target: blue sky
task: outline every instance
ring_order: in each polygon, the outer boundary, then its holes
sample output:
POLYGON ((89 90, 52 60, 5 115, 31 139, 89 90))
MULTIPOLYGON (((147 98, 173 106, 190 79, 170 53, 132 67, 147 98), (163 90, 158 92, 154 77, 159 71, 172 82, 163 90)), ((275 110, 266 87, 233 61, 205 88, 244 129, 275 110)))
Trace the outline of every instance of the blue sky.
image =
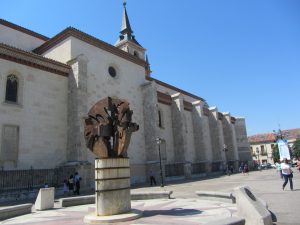
MULTIPOLYGON (((270 132, 274 129, 300 128, 300 100, 300 1, 296 0, 188 0, 184 1, 174 0, 127 0, 127 9, 131 25, 137 39, 142 46, 146 48, 153 73, 153 77, 204 98, 210 106, 217 106, 220 112, 231 112, 231 116, 241 116, 246 118, 248 135, 259 133, 270 132)), ((1 2, 1 18, 37 32, 49 37, 53 36, 68 26, 72 26, 111 44, 115 43, 118 37, 121 26, 122 7, 122 0, 69 1, 57 0, 46 1, 42 0, 11 0, 1 2)))

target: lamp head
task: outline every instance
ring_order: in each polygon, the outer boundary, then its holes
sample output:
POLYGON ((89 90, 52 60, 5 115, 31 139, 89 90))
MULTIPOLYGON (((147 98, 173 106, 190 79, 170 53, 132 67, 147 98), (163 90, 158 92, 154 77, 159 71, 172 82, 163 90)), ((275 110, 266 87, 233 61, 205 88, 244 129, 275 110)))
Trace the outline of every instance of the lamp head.
POLYGON ((161 140, 158 136, 156 139, 156 143, 159 145, 161 142, 161 140))

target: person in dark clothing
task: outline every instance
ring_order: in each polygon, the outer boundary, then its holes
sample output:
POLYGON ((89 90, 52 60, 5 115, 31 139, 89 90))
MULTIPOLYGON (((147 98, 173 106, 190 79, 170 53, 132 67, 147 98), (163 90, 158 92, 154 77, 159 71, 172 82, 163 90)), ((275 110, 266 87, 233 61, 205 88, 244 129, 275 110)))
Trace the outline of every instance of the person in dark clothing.
POLYGON ((156 182, 154 174, 152 170, 151 169, 149 174, 150 176, 150 184, 152 187, 153 184, 156 185, 156 182))
POLYGON ((80 184, 81 178, 78 173, 79 172, 76 172, 74 177, 75 189, 74 193, 78 195, 80 194, 80 184))

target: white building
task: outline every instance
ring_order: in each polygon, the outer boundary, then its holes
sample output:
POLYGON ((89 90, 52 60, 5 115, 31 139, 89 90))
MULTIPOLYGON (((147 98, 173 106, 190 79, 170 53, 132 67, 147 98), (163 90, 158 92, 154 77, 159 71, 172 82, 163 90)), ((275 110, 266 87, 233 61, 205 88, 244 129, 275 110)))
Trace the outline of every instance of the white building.
POLYGON ((158 136, 162 139, 161 148, 164 174, 167 178, 178 177, 188 177, 202 173, 219 171, 226 162, 237 165, 239 161, 252 161, 246 131, 245 119, 233 117, 230 113, 220 113, 216 107, 210 107, 204 99, 151 77, 150 67, 144 49, 134 37, 124 4, 121 34, 116 44, 111 45, 72 27, 67 28, 50 39, 42 35, 4 20, 0 20, 0 130, 1 143, 0 148, 0 166, 5 170, 15 170, 56 168, 74 163, 83 166, 90 173, 93 166, 94 156, 85 146, 83 134, 83 120, 91 106, 104 97, 111 96, 127 99, 133 112, 133 122, 139 123, 140 129, 133 134, 128 152, 130 160, 132 183, 145 182, 149 168, 159 169, 159 158, 158 147, 155 140, 158 136))
MULTIPOLYGON (((253 160, 257 162, 259 164, 265 164, 267 163, 274 164, 273 153, 273 149, 275 148, 276 144, 276 137, 274 133, 260 133, 262 134, 257 134, 249 136, 248 139, 249 142, 251 147, 250 147, 253 158, 253 160)), ((287 142, 290 148, 292 148, 294 143, 296 139, 300 138, 300 131, 299 127, 294 129, 280 130, 280 132, 282 136, 287 142)))

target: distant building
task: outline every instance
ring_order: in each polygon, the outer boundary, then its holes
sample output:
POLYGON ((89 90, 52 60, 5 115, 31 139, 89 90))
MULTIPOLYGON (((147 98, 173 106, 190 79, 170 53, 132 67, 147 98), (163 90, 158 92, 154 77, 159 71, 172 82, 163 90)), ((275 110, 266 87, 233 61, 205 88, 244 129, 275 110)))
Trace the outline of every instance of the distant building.
MULTIPOLYGON (((253 135, 248 137, 248 142, 249 142, 251 147, 250 147, 253 158, 253 160, 260 163, 260 164, 265 163, 269 163, 273 164, 274 162, 272 155, 273 148, 275 147, 276 142, 276 138, 274 134, 275 133, 265 133, 263 134, 259 134, 253 135)), ((282 130, 281 132, 283 137, 288 141, 288 145, 292 148, 293 144, 297 138, 300 138, 300 128, 295 128, 297 129, 282 130)))

